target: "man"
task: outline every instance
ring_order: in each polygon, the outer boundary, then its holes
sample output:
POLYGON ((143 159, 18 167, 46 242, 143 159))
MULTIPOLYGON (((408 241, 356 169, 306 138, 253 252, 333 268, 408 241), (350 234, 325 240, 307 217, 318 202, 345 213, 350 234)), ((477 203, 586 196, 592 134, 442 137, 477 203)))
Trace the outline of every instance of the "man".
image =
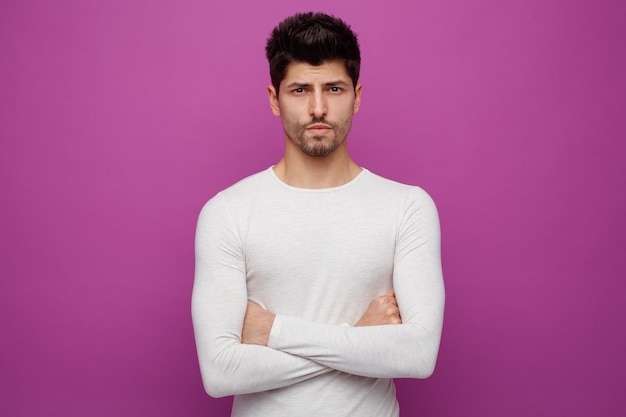
POLYGON ((199 217, 196 239, 196 271, 192 301, 193 322, 204 388, 212 396, 235 395, 232 416, 245 416, 399 416, 393 377, 427 378, 434 370, 439 345, 443 316, 444 294, 441 266, 438 216, 433 202, 422 189, 386 180, 357 165, 348 155, 347 140, 353 117, 359 110, 362 87, 358 82, 360 54, 356 36, 342 20, 326 15, 309 13, 289 17, 274 29, 266 47, 272 82, 267 91, 272 112, 281 118, 285 136, 285 154, 277 164, 217 194, 204 207, 199 217))

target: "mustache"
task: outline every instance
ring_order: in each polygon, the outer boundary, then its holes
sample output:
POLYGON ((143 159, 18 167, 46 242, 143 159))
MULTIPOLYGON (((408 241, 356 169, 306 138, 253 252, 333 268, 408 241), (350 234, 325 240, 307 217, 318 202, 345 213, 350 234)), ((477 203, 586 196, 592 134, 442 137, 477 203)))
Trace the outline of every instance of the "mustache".
POLYGON ((318 124, 322 124, 332 127, 330 128, 335 128, 336 126, 336 124, 327 120, 323 117, 313 117, 310 124, 308 124, 308 126, 318 124))

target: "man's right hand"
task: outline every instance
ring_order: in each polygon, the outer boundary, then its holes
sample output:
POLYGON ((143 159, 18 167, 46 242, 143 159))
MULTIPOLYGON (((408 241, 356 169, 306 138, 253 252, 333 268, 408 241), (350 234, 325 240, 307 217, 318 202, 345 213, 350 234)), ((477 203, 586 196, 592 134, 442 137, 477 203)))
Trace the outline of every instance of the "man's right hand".
POLYGON ((354 326, 367 326, 393 324, 401 324, 402 322, 394 290, 392 288, 390 291, 383 295, 374 299, 370 304, 368 308, 357 324, 354 326))
POLYGON ((256 344, 264 346, 267 346, 268 341, 275 315, 271 313, 254 303, 249 302, 247 306, 247 310, 244 318, 244 322, 242 330, 242 344, 256 344))

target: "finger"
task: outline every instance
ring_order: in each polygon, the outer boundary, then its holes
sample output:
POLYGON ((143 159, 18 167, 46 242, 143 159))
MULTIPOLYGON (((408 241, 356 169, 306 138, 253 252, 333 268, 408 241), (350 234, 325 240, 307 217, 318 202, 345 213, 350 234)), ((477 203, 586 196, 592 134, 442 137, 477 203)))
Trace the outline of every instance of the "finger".
POLYGON ((383 303, 385 303, 396 304, 395 294, 395 292, 393 288, 383 295, 384 296, 379 297, 383 303))
POLYGON ((387 295, 383 296, 383 302, 386 304, 391 304, 395 306, 398 306, 397 300, 395 296, 392 296, 387 295))
POLYGON ((390 306, 385 310, 385 314, 390 317, 395 317, 401 315, 397 306, 390 306))

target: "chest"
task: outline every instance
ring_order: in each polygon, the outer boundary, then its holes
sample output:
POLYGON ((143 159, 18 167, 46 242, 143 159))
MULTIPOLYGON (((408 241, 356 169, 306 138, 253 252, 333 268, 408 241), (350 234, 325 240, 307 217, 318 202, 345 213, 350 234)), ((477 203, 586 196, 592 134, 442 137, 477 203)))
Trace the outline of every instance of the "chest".
POLYGON ((360 316, 371 300, 391 287, 396 236, 396 215, 388 210, 362 207, 356 203, 336 205, 321 201, 290 205, 269 209, 259 209, 248 219, 244 236, 244 257, 246 262, 247 284, 250 299, 257 299, 274 312, 333 322, 340 322, 360 316))

